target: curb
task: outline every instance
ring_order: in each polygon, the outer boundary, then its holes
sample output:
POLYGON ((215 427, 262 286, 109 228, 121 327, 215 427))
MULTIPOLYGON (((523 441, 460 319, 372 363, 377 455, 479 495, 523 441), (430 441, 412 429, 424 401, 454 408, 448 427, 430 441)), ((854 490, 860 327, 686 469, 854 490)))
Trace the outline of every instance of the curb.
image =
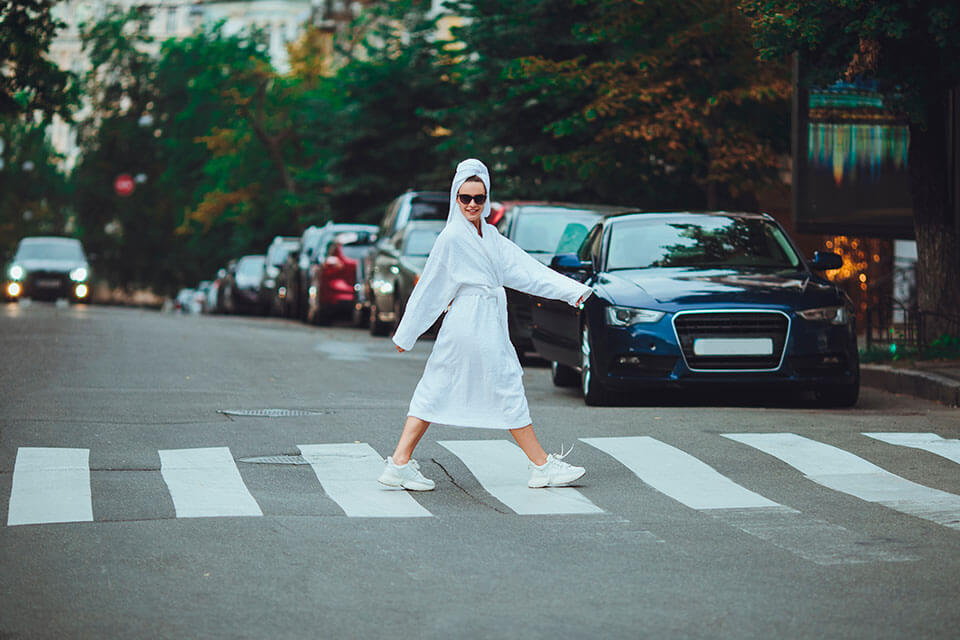
POLYGON ((885 365, 869 365, 865 364, 860 367, 861 381, 864 385, 894 393, 913 395, 922 398, 936 401, 951 407, 960 406, 960 381, 956 380, 934 373, 912 369, 901 369, 885 365))

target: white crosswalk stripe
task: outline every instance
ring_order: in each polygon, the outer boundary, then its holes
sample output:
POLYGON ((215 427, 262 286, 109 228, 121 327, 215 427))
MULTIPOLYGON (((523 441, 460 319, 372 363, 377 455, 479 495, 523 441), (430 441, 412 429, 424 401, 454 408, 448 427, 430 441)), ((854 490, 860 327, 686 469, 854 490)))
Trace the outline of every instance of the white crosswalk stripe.
POLYGON ((263 516, 260 507, 248 490, 241 477, 230 451, 227 447, 160 450, 161 474, 167 485, 175 507, 177 517, 186 518, 230 516, 263 516))
POLYGON ((438 442, 459 458, 488 493, 518 514, 523 515, 566 514, 596 514, 604 511, 572 487, 558 487, 539 489, 531 489, 526 486, 529 479, 528 459, 519 447, 509 442, 500 440, 459 440, 438 442))
POLYGON ((885 433, 864 433, 864 435, 889 444, 923 450, 933 453, 956 463, 960 464, 960 439, 946 439, 932 433, 885 433))
POLYGON ((879 561, 907 561, 915 558, 899 551, 896 546, 882 541, 865 540, 843 527, 813 518, 769 499, 734 482, 694 456, 651 437, 622 437, 581 438, 582 441, 603 451, 623 464, 644 482, 682 504, 717 518, 749 534, 785 549, 803 558, 822 565, 846 564, 879 561))
POLYGON ((327 495, 341 507, 348 517, 429 517, 433 515, 405 491, 385 488, 377 482, 377 478, 383 470, 384 460, 371 446, 364 443, 297 445, 303 456, 309 463, 327 495))
POLYGON ((915 483, 885 470, 855 455, 832 446, 789 433, 742 433, 723 435, 776 457, 797 469, 809 479, 831 489, 948 527, 960 529, 960 496, 915 483))
POLYGON ((12 481, 7 524, 12 525, 73 522, 88 522, 93 520, 89 464, 89 449, 67 448, 44 448, 20 447, 17 453, 12 481))

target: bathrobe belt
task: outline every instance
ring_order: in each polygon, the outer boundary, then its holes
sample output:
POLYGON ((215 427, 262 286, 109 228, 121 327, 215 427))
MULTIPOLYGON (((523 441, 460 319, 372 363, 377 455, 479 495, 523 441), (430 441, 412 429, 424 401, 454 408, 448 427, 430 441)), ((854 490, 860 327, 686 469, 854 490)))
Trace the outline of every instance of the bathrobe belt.
POLYGON ((459 288, 455 297, 464 296, 477 296, 495 299, 505 299, 506 297, 504 288, 502 286, 472 285, 466 285, 459 288))

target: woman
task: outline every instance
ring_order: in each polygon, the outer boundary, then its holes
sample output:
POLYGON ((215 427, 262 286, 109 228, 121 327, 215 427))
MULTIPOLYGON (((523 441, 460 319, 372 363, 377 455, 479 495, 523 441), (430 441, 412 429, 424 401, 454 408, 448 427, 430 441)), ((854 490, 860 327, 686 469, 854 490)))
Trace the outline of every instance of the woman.
POLYGON ((509 340, 504 286, 541 297, 562 300, 577 307, 593 292, 589 287, 548 269, 506 238, 485 221, 490 209, 489 171, 481 161, 469 158, 458 165, 451 189, 450 208, 446 226, 437 239, 392 340, 400 353, 411 349, 419 336, 433 324, 443 311, 447 311, 423 375, 415 390, 401 437, 379 480, 384 485, 419 491, 433 490, 434 482, 424 477, 410 455, 432 421, 452 426, 509 430, 530 461, 530 488, 568 485, 581 477, 586 471, 562 461, 564 454, 547 456, 534 434, 521 379, 522 369, 509 340))

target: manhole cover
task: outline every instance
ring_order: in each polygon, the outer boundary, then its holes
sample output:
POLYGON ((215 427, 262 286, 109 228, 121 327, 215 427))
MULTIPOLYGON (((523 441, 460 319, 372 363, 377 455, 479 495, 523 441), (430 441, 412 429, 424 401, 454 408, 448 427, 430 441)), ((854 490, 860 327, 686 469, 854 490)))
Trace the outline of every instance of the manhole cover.
POLYGON ((250 410, 218 410, 218 412, 227 415, 249 417, 267 417, 271 418, 282 417, 291 417, 324 415, 328 412, 321 411, 288 409, 252 409, 250 410))
POLYGON ((275 455, 271 456, 264 456, 239 459, 239 462, 259 464, 278 464, 303 465, 309 463, 300 455, 275 455))

